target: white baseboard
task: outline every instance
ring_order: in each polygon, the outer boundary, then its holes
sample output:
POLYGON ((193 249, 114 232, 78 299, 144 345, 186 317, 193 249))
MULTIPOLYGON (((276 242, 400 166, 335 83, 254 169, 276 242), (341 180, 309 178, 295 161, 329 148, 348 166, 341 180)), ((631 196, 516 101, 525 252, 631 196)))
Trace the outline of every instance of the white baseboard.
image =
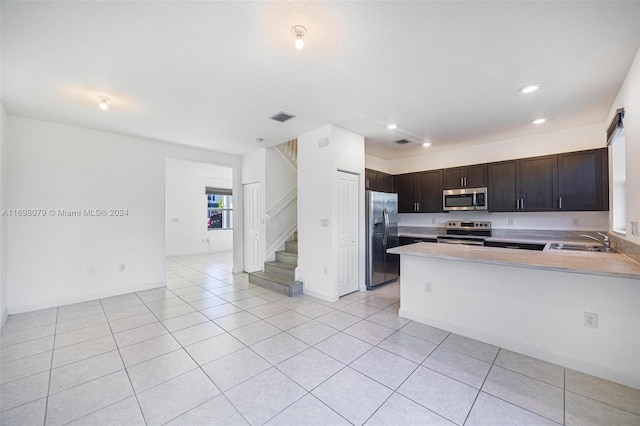
POLYGON ((310 296, 323 300, 331 302, 335 302, 339 300, 339 296, 331 295, 306 289, 306 287, 303 291, 304 294, 310 296))
POLYGON ((99 299, 152 289, 167 286, 165 281, 160 282, 157 282, 125 287, 99 292, 52 300, 45 303, 12 307, 8 308, 9 314, 16 314, 44 309, 89 301, 99 299))
POLYGON ((181 252, 171 253, 166 253, 166 258, 175 257, 198 255, 215 253, 228 252, 233 250, 232 246, 229 248, 223 248, 214 250, 198 251, 181 252))

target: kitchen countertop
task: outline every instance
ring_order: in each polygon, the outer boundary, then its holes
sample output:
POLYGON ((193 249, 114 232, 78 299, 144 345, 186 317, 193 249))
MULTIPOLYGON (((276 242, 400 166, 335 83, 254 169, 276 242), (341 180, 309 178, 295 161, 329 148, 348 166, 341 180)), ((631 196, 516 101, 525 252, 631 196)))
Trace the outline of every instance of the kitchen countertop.
MULTIPOLYGON (((388 250, 389 253, 452 260, 458 260, 481 263, 536 269, 624 278, 628 278, 640 280, 640 264, 617 252, 574 252, 544 249, 544 251, 516 250, 504 248, 477 246, 424 243, 417 243, 409 245, 397 247, 388 250)), ((527 242, 549 243, 548 239, 544 241, 528 240, 527 242)), ((494 240, 505 241, 503 237, 494 240)), ((517 239, 518 242, 526 242, 521 239, 517 239)))

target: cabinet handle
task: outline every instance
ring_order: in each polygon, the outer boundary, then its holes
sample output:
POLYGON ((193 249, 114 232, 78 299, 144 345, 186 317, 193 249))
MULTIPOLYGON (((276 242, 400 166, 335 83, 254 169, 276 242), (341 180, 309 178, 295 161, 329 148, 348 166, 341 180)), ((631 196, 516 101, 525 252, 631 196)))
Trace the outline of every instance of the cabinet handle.
POLYGON ((521 209, 524 210, 524 199, 521 199, 521 209))
POLYGON ((369 179, 366 179, 366 188, 368 189, 370 187, 370 183, 369 179))
POLYGON ((520 199, 516 199, 516 210, 519 210, 520 208, 520 199))
POLYGON ((462 178, 464 179, 464 185, 466 188, 467 184, 467 177, 462 178))
POLYGON ((460 180, 460 186, 462 187, 464 186, 463 177, 461 177, 460 180))
POLYGON ((559 209, 562 209, 562 197, 559 197, 559 209))
POLYGON ((420 208, 420 203, 419 202, 415 204, 417 204, 417 210, 415 210, 419 212, 420 208))

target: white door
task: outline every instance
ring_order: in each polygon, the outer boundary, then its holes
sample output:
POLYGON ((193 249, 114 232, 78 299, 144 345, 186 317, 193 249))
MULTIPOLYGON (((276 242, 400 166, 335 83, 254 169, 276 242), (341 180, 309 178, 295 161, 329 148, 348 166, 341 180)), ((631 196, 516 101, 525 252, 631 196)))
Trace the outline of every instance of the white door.
POLYGON ((339 297, 358 290, 358 224, 359 220, 358 209, 359 179, 358 175, 338 171, 337 181, 338 189, 338 288, 339 297))
POLYGON ((259 200, 260 188, 260 183, 243 184, 244 218, 244 268, 246 272, 254 272, 262 269, 259 260, 260 234, 259 200))

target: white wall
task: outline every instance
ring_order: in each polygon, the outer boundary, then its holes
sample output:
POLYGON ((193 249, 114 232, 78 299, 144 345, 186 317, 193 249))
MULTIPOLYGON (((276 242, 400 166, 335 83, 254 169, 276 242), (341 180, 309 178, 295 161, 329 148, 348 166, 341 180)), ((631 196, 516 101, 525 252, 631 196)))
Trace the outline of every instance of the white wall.
POLYGON ((297 191, 297 171, 276 148, 267 148, 265 152, 265 204, 267 216, 266 231, 266 253, 268 260, 275 259, 274 251, 284 249, 284 242, 290 235, 292 229, 297 225, 297 201, 289 196, 297 191), (293 201, 277 212, 276 208, 285 198, 293 201))
MULTIPOLYGON (((631 235, 630 221, 640 222, 640 49, 639 49, 622 86, 612 106, 606 122, 610 123, 617 109, 625 108, 626 167, 626 225, 627 235, 622 237, 636 244, 640 244, 640 235, 631 235)), ((611 176, 612 170, 610 170, 610 184, 612 181, 611 176)), ((610 221, 612 229, 613 215, 610 221)))
POLYGON ((315 131, 299 136, 298 143, 298 279, 304 282, 304 293, 328 300, 338 300, 337 259, 337 218, 338 212, 337 193, 335 189, 338 170, 347 171, 360 175, 359 230, 359 281, 361 289, 364 288, 365 247, 364 212, 364 141, 363 137, 334 126, 329 125, 315 131), (318 142, 323 139, 328 139, 329 145, 320 147, 318 142), (323 219, 330 221, 328 227, 320 227, 323 219))
MULTIPOLYGON (((234 169, 234 182, 240 182, 241 164, 240 157, 144 139, 62 125, 19 117, 9 116, 7 122, 7 209, 126 209, 129 215, 121 217, 61 217, 48 214, 44 217, 11 217, 7 219, 7 301, 10 313, 14 313, 130 292, 165 285, 165 161, 167 157, 229 166, 234 169), (119 272, 120 263, 126 263, 126 272, 119 272)), ((234 232, 234 271, 242 268, 242 232, 234 232)), ((234 220, 241 223, 242 211, 241 197, 234 210, 234 220)), ((234 193, 241 193, 240 184, 234 186, 234 193)))
MULTIPOLYGON (((7 300, 7 227, 6 229, 7 217, 4 215, 0 215, 0 328, 4 323, 8 317, 7 300)), ((7 116, 4 109, 0 103, 0 213, 7 207, 6 198, 6 174, 7 170, 6 163, 6 126, 7 116)))
POLYGON ((640 389, 640 288, 638 280, 514 267, 470 262, 401 255, 402 278, 400 315, 408 318, 521 353, 640 389), (584 327, 583 321, 583 312, 598 313, 598 329, 584 327), (431 282, 431 294, 424 291, 425 281, 431 282))
POLYGON ((385 173, 389 173, 389 161, 370 155, 365 155, 365 168, 380 171, 385 173))
MULTIPOLYGON (((233 247, 233 229, 207 229, 207 207, 205 191, 205 187, 232 189, 232 168, 172 159, 166 159, 166 252, 167 256, 179 256, 210 252, 230 251, 233 247)), ((233 224, 238 227, 243 224, 233 224)))
POLYGON ((524 137, 509 139, 483 144, 441 151, 434 150, 424 155, 388 161, 391 174, 397 174, 428 170, 499 161, 590 149, 595 148, 603 148, 605 144, 605 123, 603 123, 524 137))
POLYGON ((607 231, 609 211, 597 211, 595 212, 524 212, 498 213, 476 212, 424 213, 411 213, 399 214, 399 226, 444 227, 447 221, 457 220, 491 221, 492 229, 519 230, 523 229, 534 230, 560 230, 583 231, 607 231))

